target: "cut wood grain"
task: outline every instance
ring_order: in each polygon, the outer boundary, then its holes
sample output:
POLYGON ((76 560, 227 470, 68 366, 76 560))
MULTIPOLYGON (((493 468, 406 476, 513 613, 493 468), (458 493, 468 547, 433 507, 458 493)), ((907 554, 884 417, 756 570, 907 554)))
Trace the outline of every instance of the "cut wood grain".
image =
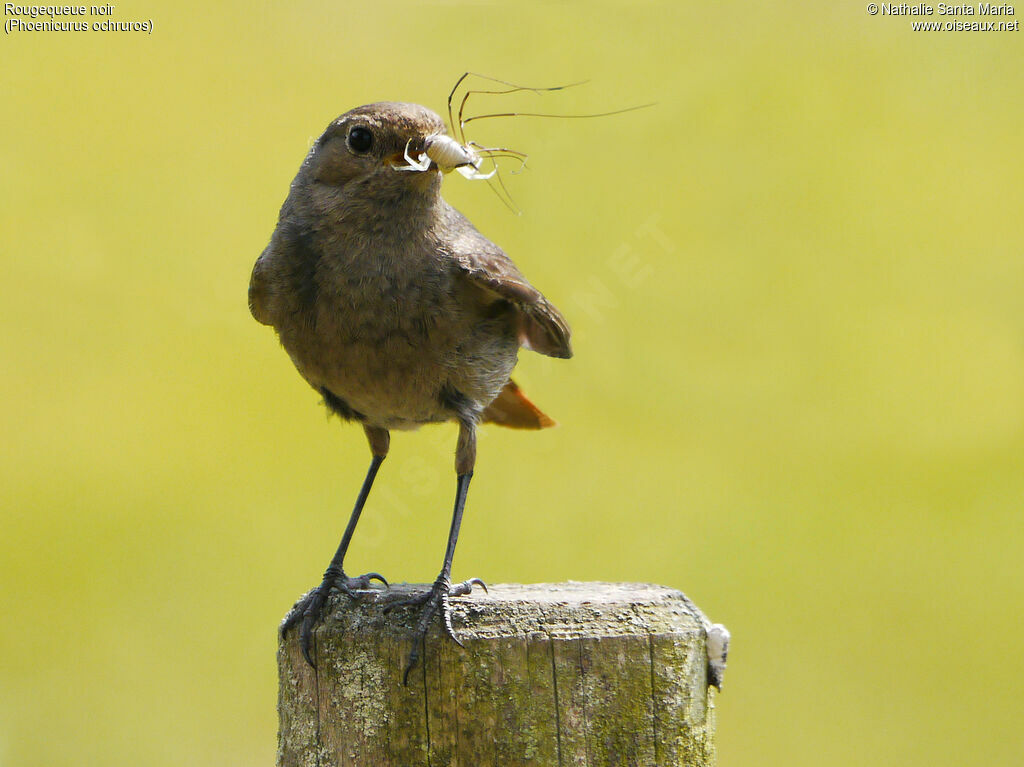
POLYGON ((403 688, 402 674, 410 649, 414 610, 401 608, 385 614, 385 604, 428 589, 426 585, 395 585, 388 591, 366 591, 358 602, 336 593, 315 636, 316 670, 305 663, 293 629, 279 646, 279 767, 419 767, 612 766, 713 765, 714 691, 708 688, 706 644, 708 621, 681 592, 648 584, 571 583, 498 586, 453 600, 455 630, 466 646, 462 649, 434 627, 426 639, 423 657, 403 688))

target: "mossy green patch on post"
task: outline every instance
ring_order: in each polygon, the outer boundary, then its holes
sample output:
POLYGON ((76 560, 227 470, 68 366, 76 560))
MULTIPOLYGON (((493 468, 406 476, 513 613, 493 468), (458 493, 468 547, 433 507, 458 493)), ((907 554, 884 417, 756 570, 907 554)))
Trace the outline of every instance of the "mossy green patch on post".
POLYGON ((316 630, 316 671, 304 664, 294 630, 281 640, 279 767, 420 765, 585 766, 713 765, 713 719, 706 679, 705 620, 680 592, 656 586, 629 584, 572 583, 493 586, 490 593, 454 599, 455 627, 464 649, 447 639, 435 626, 426 639, 423 656, 405 688, 400 682, 411 645, 413 610, 383 611, 387 603, 428 587, 399 585, 386 592, 366 592, 358 602, 335 595, 325 623, 316 630))

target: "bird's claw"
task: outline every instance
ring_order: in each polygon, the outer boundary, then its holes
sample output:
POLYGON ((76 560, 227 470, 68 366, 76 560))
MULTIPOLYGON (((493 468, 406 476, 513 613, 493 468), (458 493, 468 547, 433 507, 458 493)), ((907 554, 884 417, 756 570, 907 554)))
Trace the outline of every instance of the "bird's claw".
POLYGON ((489 593, 486 583, 481 578, 472 578, 453 586, 449 589, 449 596, 463 596, 471 593, 474 585, 482 588, 485 593, 489 593))
POLYGON ((357 591, 366 590, 370 590, 372 581, 377 581, 384 585, 385 589, 389 588, 389 583, 381 574, 374 572, 370 572, 354 578, 343 576, 335 585, 352 599, 358 599, 357 591))
POLYGON ((309 665, 315 669, 316 665, 312 657, 312 640, 313 630, 322 617, 323 610, 332 587, 336 587, 355 601, 358 597, 357 591, 370 589, 372 581, 380 581, 387 590, 389 583, 380 573, 372 572, 353 578, 348 577, 342 572, 335 573, 328 569, 322 583, 307 593, 297 601, 282 623, 280 632, 283 637, 289 629, 301 620, 300 635, 300 644, 303 656, 309 665))
POLYGON ((453 586, 448 578, 444 577, 436 580, 429 591, 423 594, 393 603, 384 608, 386 613, 398 607, 423 606, 415 627, 413 646, 403 676, 403 686, 407 684, 409 674, 419 658, 421 644, 425 637, 432 619, 440 611, 444 630, 447 636, 460 646, 465 647, 455 634, 452 624, 450 597, 470 595, 474 586, 480 586, 487 593, 487 586, 482 579, 472 578, 453 586))

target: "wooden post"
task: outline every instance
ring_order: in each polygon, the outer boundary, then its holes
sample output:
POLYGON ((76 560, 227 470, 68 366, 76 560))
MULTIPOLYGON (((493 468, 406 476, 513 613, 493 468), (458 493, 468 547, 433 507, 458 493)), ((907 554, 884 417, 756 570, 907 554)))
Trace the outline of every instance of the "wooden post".
POLYGON ((708 689, 707 620, 681 592, 648 584, 574 583, 496 586, 453 600, 455 631, 466 646, 461 649, 436 627, 428 635, 420 664, 411 672, 407 688, 400 684, 416 611, 407 607, 384 614, 383 605, 429 588, 424 585, 393 585, 390 591, 365 592, 358 602, 336 593, 315 638, 316 671, 304 662, 294 629, 279 643, 279 767, 448 767, 589 766, 665 767, 669 765, 704 766, 714 764, 714 691, 708 689))

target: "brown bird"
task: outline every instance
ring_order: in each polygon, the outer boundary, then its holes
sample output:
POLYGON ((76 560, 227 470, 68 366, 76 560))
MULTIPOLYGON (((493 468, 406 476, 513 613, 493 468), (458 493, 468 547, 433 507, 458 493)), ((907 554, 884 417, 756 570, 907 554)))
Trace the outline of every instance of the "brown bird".
POLYGON ((273 326, 300 374, 323 398, 326 407, 344 419, 361 422, 370 446, 372 461, 340 543, 320 584, 300 599, 282 624, 282 634, 299 621, 303 655, 312 666, 311 636, 332 587, 351 595, 384 577, 375 572, 352 578, 344 573, 343 560, 374 479, 388 451, 391 430, 410 430, 429 423, 457 421, 459 429, 455 463, 457 483, 452 522, 441 570, 429 592, 405 603, 422 607, 405 677, 416 662, 419 644, 438 611, 447 635, 458 642, 451 625, 449 596, 469 594, 477 578, 452 586, 451 566, 476 455, 476 427, 481 420, 515 428, 542 429, 555 423, 534 405, 510 378, 521 346, 552 357, 570 358, 570 329, 561 314, 531 285, 509 257, 439 195, 443 172, 480 162, 472 152, 449 137, 440 116, 420 105, 388 102, 357 107, 332 122, 312 147, 293 182, 269 244, 255 264, 249 289, 249 308, 258 322, 273 326))

